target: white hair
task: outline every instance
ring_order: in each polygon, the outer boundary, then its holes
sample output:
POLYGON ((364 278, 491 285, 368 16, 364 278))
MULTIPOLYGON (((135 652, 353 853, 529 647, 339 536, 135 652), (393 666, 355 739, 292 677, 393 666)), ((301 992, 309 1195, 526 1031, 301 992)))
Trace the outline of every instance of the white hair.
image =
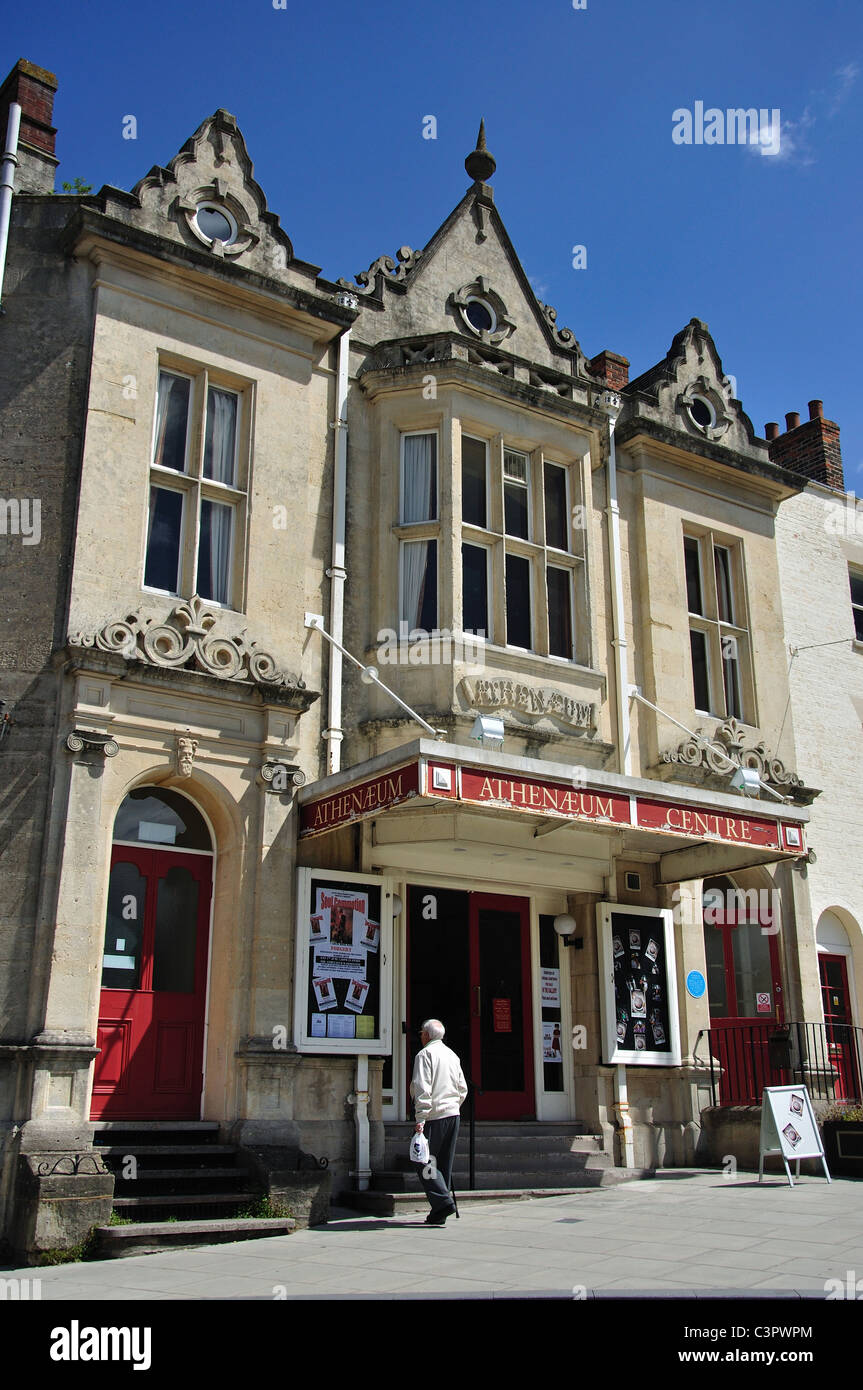
POLYGON ((424 1022, 421 1029, 428 1034, 430 1040, 442 1040, 445 1034, 445 1029, 443 1024, 437 1019, 429 1019, 424 1022))

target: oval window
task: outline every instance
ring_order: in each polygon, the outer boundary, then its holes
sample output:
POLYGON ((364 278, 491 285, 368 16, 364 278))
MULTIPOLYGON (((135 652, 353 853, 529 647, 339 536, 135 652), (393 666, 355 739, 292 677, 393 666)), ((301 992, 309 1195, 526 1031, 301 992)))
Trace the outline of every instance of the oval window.
POLYGON ((693 397, 688 406, 689 413, 694 422, 702 429, 707 429, 715 423, 715 414, 711 405, 707 400, 701 397, 693 397))
POLYGON ((196 210, 195 216, 198 229, 205 238, 212 242, 219 241, 225 244, 229 244, 235 240, 237 232, 236 223, 227 211, 214 204, 200 204, 196 210))
POLYGON ((472 327, 478 332, 493 332, 496 321, 496 317, 490 305, 484 300, 473 298, 468 300, 465 309, 465 316, 472 327))

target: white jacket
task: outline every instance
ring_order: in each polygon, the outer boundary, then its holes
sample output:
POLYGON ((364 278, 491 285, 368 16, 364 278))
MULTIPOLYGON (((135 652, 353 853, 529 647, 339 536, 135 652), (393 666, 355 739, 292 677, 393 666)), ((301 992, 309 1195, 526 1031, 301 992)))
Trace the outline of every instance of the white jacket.
POLYGON ((457 1054, 444 1044, 443 1040, 433 1040, 420 1050, 416 1057, 410 1091, 414 1102, 416 1122, 424 1122, 457 1115, 467 1095, 467 1086, 457 1054))

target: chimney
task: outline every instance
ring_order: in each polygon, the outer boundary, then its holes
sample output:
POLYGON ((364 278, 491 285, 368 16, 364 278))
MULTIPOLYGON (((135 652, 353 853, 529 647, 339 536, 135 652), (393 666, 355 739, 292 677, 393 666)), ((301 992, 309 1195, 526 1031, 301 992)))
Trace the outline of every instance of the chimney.
POLYGON ((779 434, 779 426, 777 422, 768 422, 765 426, 765 435, 767 440, 771 441, 777 438, 779 434))
POLYGON ((592 374, 604 379, 609 390, 618 391, 626 387, 629 381, 629 360, 622 356, 608 350, 604 350, 589 361, 589 368, 592 374))
POLYGON ((58 84, 54 74, 20 58, 0 88, 0 139, 5 140, 10 104, 18 102, 22 109, 18 153, 18 164, 14 177, 14 193, 53 193, 55 173, 58 163, 54 154, 56 129, 52 124, 54 97, 58 84))
POLYGON ((769 456, 772 462, 835 490, 845 492, 845 486, 839 438, 839 425, 823 418, 823 403, 818 399, 809 402, 809 419, 801 424, 798 412, 786 413, 786 432, 780 435, 777 424, 770 423, 765 427, 769 456))

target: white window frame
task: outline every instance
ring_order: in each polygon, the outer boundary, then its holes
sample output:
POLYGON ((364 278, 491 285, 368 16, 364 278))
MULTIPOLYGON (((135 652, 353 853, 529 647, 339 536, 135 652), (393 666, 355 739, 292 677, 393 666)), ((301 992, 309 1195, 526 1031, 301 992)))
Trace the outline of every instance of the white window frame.
POLYGON ((474 443, 480 444, 484 447, 485 463, 485 501, 486 521, 484 526, 472 521, 467 520, 464 515, 463 494, 463 456, 461 457, 462 515, 463 526, 472 527, 480 531, 487 532, 490 528, 491 513, 490 456, 489 441, 479 436, 464 431, 461 436, 462 447, 465 439, 469 439, 474 443))
POLYGON ((435 605, 435 623, 431 631, 439 631, 440 603, 440 541, 438 535, 425 535, 427 536, 407 537, 399 540, 398 576, 398 619, 399 629, 402 622, 408 623, 408 633, 415 631, 426 631, 425 629, 415 628, 404 614, 404 579, 403 568, 405 547, 409 545, 429 544, 434 543, 437 548, 435 605))
POLYGON ((690 650, 690 673, 693 678, 693 706, 696 713, 719 719, 737 718, 741 723, 754 725, 756 721, 752 636, 748 610, 743 546, 741 541, 722 536, 708 529, 698 530, 684 527, 684 591, 689 631, 702 633, 706 640, 708 700, 710 708, 704 710, 696 704, 690 650), (720 621, 715 556, 715 550, 726 550, 730 556, 731 606, 734 622, 720 621), (687 606, 685 553, 687 540, 696 544, 703 613, 695 613, 687 606), (740 708, 738 713, 729 712, 726 696, 723 666, 725 640, 731 638, 737 645, 734 679, 740 708))
POLYGON ((441 489, 440 470, 440 438, 438 429, 421 429, 400 432, 399 452, 400 456, 399 475, 398 526, 406 527, 440 525, 440 493, 441 489), (435 438, 435 516, 429 519, 409 522, 404 520, 405 484, 405 439, 413 437, 422 437, 430 435, 435 438))
MULTIPOLYGON (((494 639, 493 563, 492 545, 477 541, 462 535, 462 547, 467 546, 484 551, 486 556, 486 573, 487 585, 486 608, 487 630, 482 640, 490 644, 494 639)), ((462 631, 467 633, 463 626, 464 616, 464 595, 462 591, 462 631)), ((464 583, 464 571, 462 558, 462 587, 464 583)), ((467 635, 475 635, 471 633, 467 635)))
POLYGON ((542 542, 534 542, 534 514, 532 492, 531 457, 528 452, 504 444, 501 464, 502 500, 502 521, 504 537, 529 544, 544 545, 544 537, 542 542), (527 536, 523 537, 506 531, 506 484, 515 487, 524 487, 527 497, 527 536), (524 484, 514 479, 507 479, 505 461, 507 452, 524 458, 526 466, 526 479, 524 484))
POLYGON ((547 538, 547 517, 543 518, 546 531, 543 541, 545 548, 555 554, 564 555, 572 555, 572 509, 570 493, 570 468, 551 459, 543 457, 542 466, 543 500, 545 496, 545 470, 550 467, 559 469, 563 472, 565 485, 565 527, 568 544, 565 550, 549 544, 547 538))
MULTIPOLYGON (((555 564, 547 562, 545 566, 546 586, 546 615, 548 626, 549 659, 561 662, 567 662, 571 664, 574 660, 575 644, 575 601, 573 567, 565 565, 555 564), (547 594, 548 586, 548 570, 555 570, 566 574, 568 578, 571 641, 569 655, 564 657, 557 653, 550 653, 550 611, 547 594)), ((563 554, 564 552, 553 550, 552 554, 563 554)))
POLYGON ((209 597, 204 600, 209 606, 234 611, 243 611, 245 588, 246 545, 251 477, 251 453, 249 392, 224 381, 204 367, 197 373, 181 370, 160 361, 157 368, 141 562, 141 588, 143 592, 190 598, 197 593, 201 530, 202 502, 206 501, 229 506, 231 513, 231 545, 227 601, 209 597), (150 534, 149 515, 150 492, 152 488, 178 492, 182 498, 177 585, 175 590, 166 590, 145 583, 150 534), (188 380, 190 385, 183 472, 155 463, 158 396, 158 382, 163 374, 188 380), (234 486, 203 476, 208 397, 212 388, 234 396, 236 402, 234 486))

